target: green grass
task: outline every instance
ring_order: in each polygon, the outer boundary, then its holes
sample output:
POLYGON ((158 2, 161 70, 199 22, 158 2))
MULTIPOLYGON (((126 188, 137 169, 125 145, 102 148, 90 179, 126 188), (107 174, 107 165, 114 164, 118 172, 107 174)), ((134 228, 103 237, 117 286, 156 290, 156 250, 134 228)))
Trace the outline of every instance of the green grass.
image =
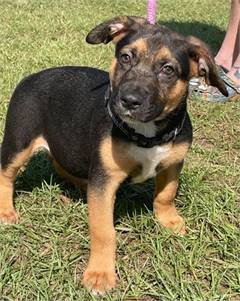
MULTIPOLYGON (((185 217, 188 229, 187 235, 181 238, 172 235, 158 225, 152 215, 151 201, 153 185, 151 181, 142 185, 127 185, 120 190, 116 204, 115 223, 118 234, 117 263, 117 271, 120 279, 117 289, 103 297, 97 298, 90 295, 82 286, 80 280, 89 255, 89 240, 87 220, 87 207, 85 197, 57 176, 48 162, 46 155, 42 153, 34 157, 17 179, 15 200, 16 206, 22 217, 20 224, 12 226, 0 226, 0 300, 163 300, 210 301, 231 300, 240 300, 240 237, 239 224, 240 212, 239 208, 240 192, 240 103, 227 103, 222 105, 206 103, 199 99, 189 99, 189 108, 194 128, 194 142, 185 164, 181 179, 181 184, 176 202, 180 212, 185 217), (73 200, 70 204, 63 204, 60 200, 60 195, 64 192, 71 196, 73 200)), ((47 67, 63 65, 85 65, 98 67, 107 70, 113 54, 113 45, 90 46, 85 43, 85 35, 96 24, 107 18, 117 15, 145 15, 145 1, 135 0, 128 1, 92 0, 0 0, 0 136, 2 137, 6 111, 11 93, 16 85, 23 76, 47 67)), ((158 11, 158 20, 181 33, 196 35, 207 41, 215 52, 221 43, 228 20, 229 3, 224 0, 217 1, 159 0, 158 11)))

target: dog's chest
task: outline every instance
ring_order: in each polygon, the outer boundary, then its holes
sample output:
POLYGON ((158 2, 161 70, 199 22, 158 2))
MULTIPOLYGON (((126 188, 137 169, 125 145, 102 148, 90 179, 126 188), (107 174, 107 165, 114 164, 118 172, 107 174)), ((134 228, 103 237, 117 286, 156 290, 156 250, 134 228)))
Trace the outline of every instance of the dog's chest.
POLYGON ((139 183, 144 181, 155 176, 157 171, 157 167, 166 159, 167 159, 170 153, 170 149, 171 147, 169 144, 162 146, 157 146, 150 148, 144 148, 133 145, 130 148, 129 153, 132 158, 141 165, 141 167, 140 171, 136 176, 132 177, 132 181, 135 183, 139 183))

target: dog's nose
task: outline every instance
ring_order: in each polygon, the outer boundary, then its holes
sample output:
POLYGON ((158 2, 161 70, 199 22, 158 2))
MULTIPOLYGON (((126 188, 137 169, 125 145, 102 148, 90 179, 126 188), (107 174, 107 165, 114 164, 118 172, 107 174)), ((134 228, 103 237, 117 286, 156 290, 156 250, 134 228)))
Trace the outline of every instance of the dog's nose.
POLYGON ((122 106, 126 109, 131 110, 135 110, 141 105, 141 101, 139 100, 139 96, 132 94, 125 94, 121 95, 120 99, 122 106))

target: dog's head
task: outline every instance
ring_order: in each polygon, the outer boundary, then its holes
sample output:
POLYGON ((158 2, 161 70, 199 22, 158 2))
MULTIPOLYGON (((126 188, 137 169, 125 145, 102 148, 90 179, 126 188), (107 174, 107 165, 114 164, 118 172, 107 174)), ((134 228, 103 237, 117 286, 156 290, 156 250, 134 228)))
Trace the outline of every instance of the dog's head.
POLYGON ((205 76, 207 83, 218 88, 225 95, 227 95, 225 84, 219 76, 217 70, 214 60, 207 46, 199 39, 192 37, 183 37, 171 31, 163 26, 153 25, 149 25, 145 19, 137 17, 132 17, 122 16, 102 23, 93 29, 87 36, 86 41, 91 44, 107 43, 111 41, 116 44, 116 50, 114 59, 110 68, 110 77, 112 92, 113 107, 117 114, 126 122, 147 122, 162 119, 185 101, 188 93, 188 85, 191 78, 197 76, 205 76))

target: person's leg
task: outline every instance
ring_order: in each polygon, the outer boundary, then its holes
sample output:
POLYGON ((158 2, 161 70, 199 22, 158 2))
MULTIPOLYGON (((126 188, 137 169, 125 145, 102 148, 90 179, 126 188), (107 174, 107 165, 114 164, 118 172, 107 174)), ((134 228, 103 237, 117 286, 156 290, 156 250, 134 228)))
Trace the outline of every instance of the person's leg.
POLYGON ((236 57, 236 51, 237 49, 239 53, 239 39, 238 41, 239 36, 238 32, 239 28, 240 16, 240 0, 232 0, 231 3, 231 9, 229 22, 226 34, 223 42, 222 45, 215 58, 215 60, 217 64, 222 66, 229 70, 230 70, 236 57))
POLYGON ((239 53, 236 60, 235 61, 232 67, 228 73, 227 74, 229 78, 233 80, 233 81, 237 83, 236 84, 240 86, 240 53, 239 53))

